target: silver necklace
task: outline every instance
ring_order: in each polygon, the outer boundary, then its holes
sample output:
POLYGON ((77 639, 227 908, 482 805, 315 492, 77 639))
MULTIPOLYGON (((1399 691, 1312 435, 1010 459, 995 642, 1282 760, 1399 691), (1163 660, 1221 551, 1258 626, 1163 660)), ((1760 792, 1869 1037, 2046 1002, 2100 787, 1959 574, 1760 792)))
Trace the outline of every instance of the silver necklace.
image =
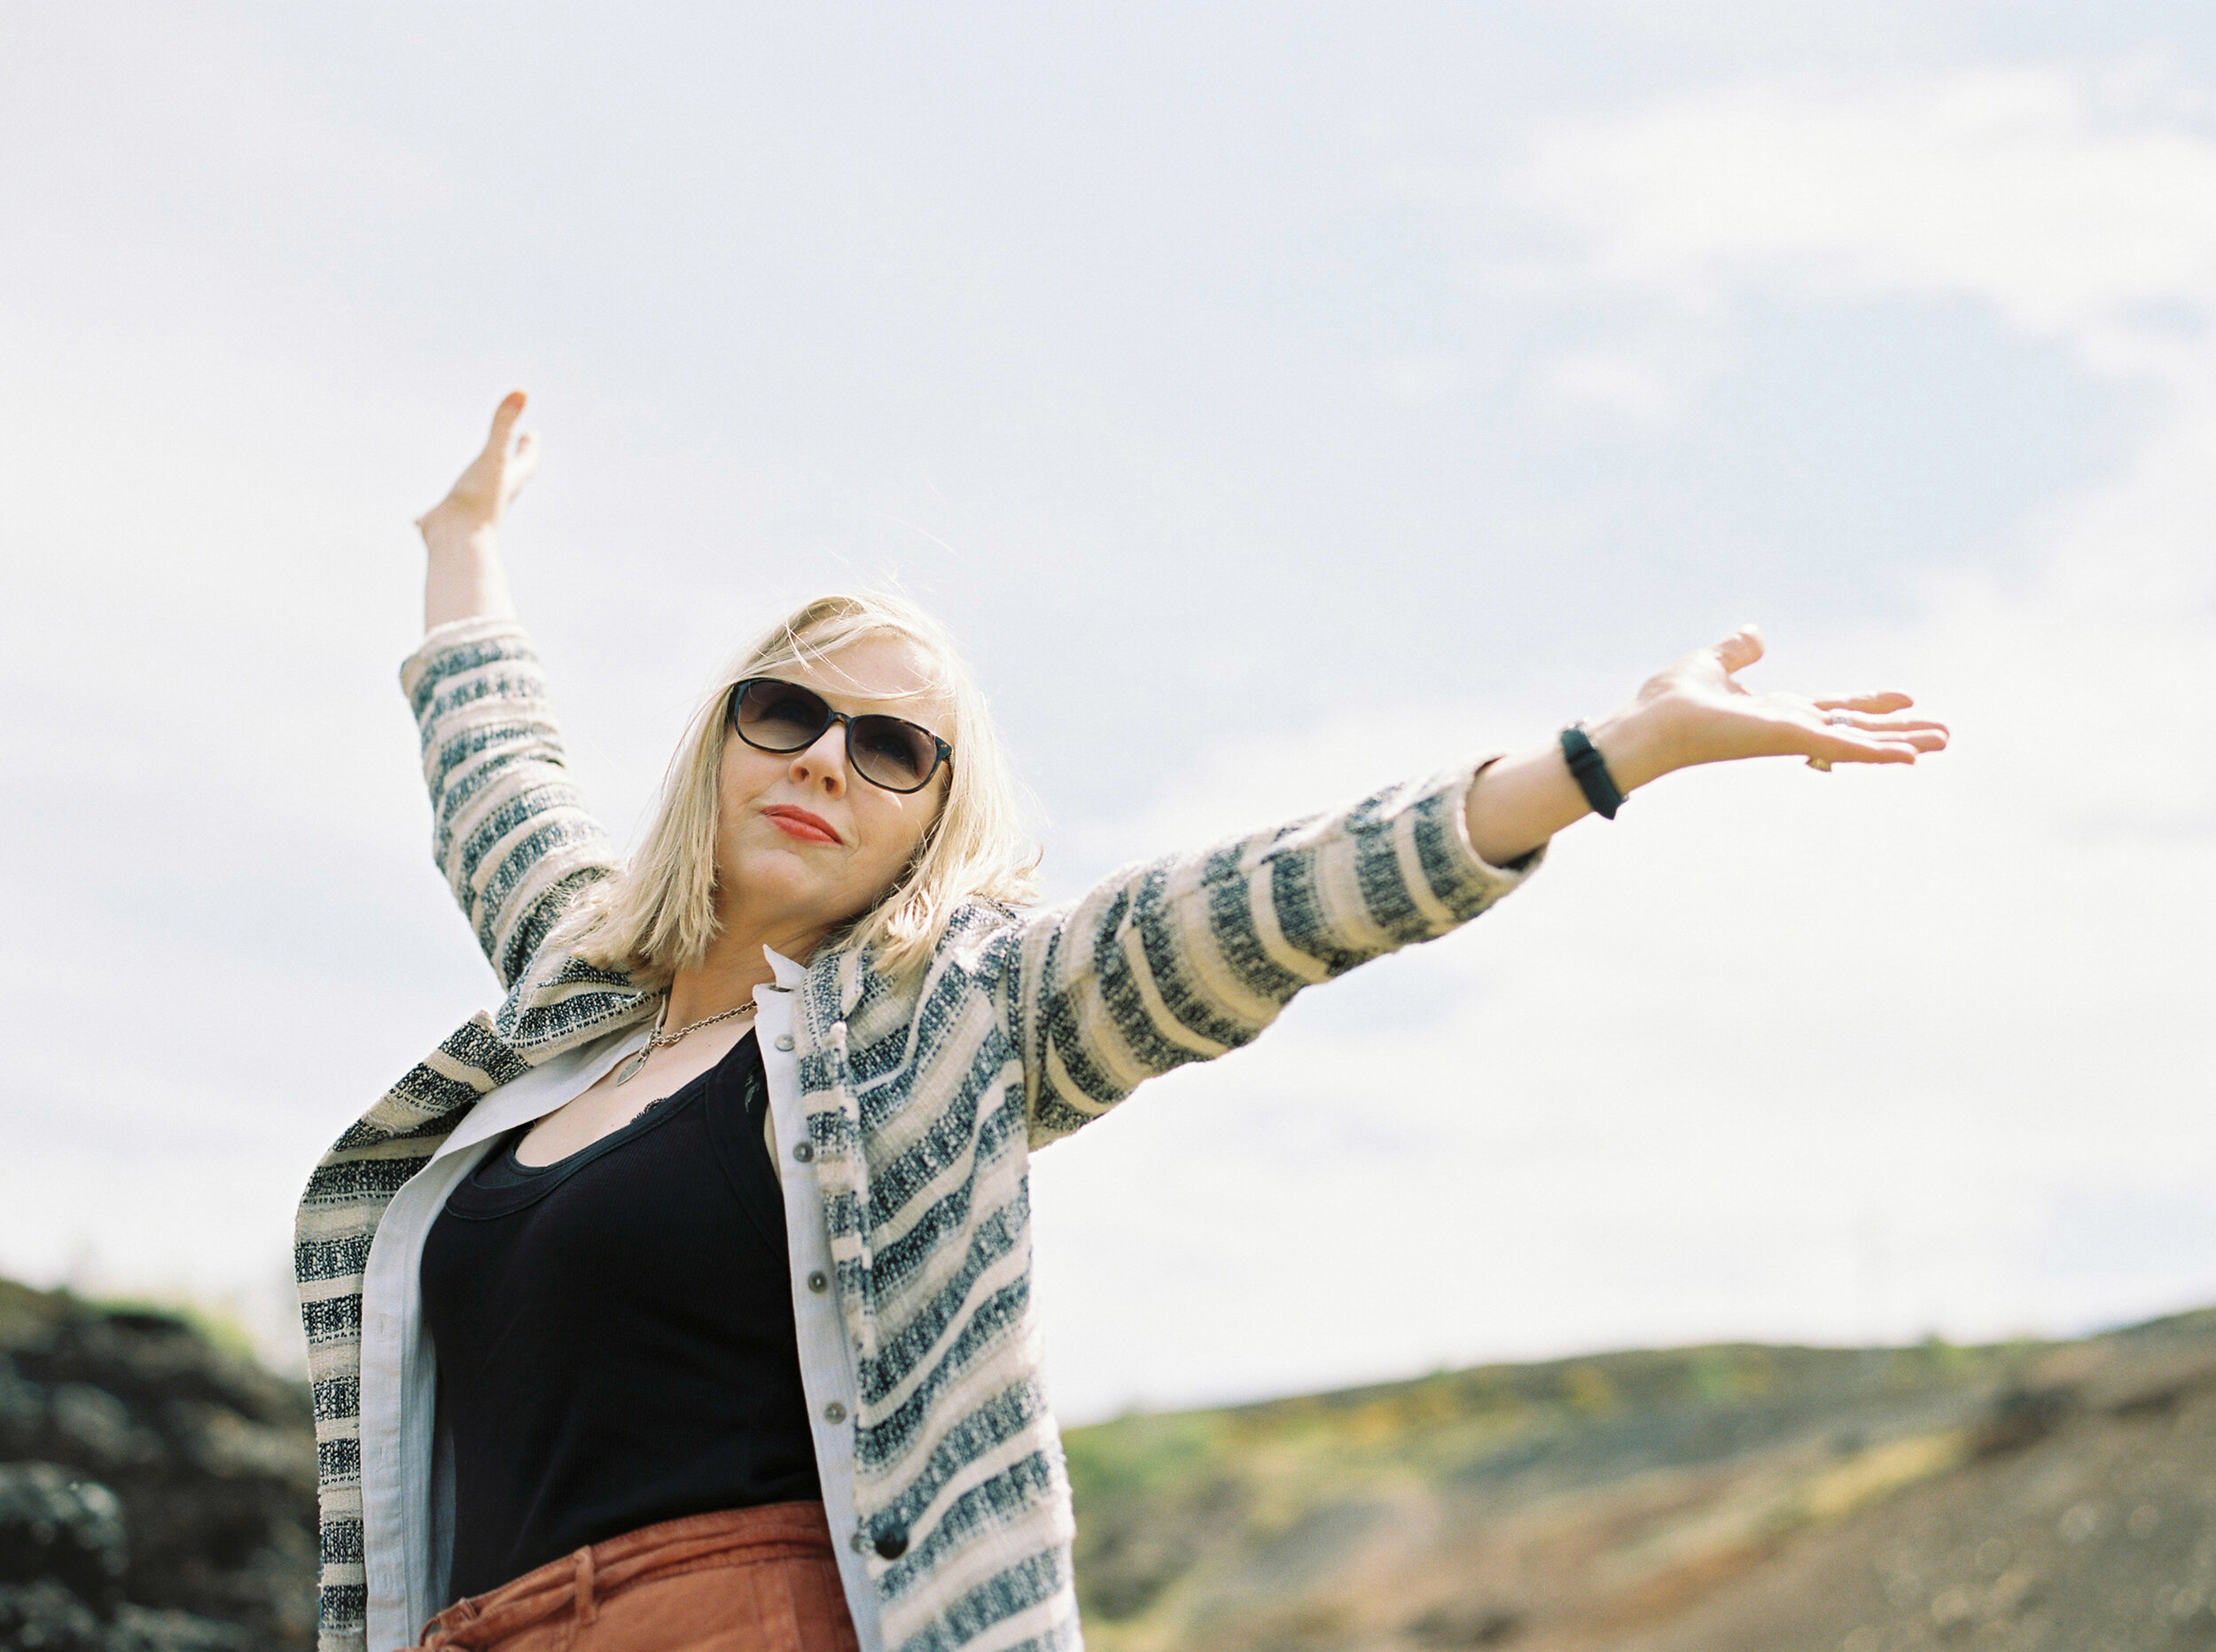
MULTIPOLYGON (((636 1078, 655 1049, 675 1046, 691 1032, 703 1027, 753 1012, 753 1006, 749 1003, 697 1020, 671 1033, 663 1033, 659 1018, 645 1046, 627 1061, 616 1075, 614 1082, 619 1087, 636 1078)), ((666 1017, 668 1005, 665 1002, 661 1017, 666 1017)))

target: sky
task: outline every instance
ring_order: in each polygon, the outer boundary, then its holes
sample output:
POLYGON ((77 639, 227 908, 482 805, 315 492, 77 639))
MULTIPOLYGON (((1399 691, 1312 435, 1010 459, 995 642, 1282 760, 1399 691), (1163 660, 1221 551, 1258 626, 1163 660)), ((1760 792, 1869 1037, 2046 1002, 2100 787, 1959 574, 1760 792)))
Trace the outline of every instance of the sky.
POLYGON ((620 837, 634 831, 693 697, 752 631, 822 588, 893 584, 940 612, 970 651, 1032 792, 1052 892, 1606 713, 1671 658, 1757 619, 1772 646, 1755 687, 1907 690, 1955 729, 1955 749, 1911 770, 1819 775, 1786 761, 1682 773, 1564 834, 1525 890, 1463 931, 1303 995, 1252 1048, 1162 1080, 1034 1165, 1038 1275, 1053 1392, 1071 1418, 1295 1391, 1486 1360, 1735 1336, 1830 1342, 2064 1333, 2216 1300, 2209 989, 2216 867, 2216 62, 2197 7, 1567 2, 1543 5, 470 6, 14 8, 0 23, 0 731, 11 928, 0 961, 0 1274, 221 1304, 296 1362, 285 1266, 293 1200, 322 1148, 495 986, 428 861, 428 813, 395 669, 419 634, 421 555, 410 526, 472 452, 500 394, 527 387, 545 457, 506 534, 517 598, 550 666, 587 797, 620 837))

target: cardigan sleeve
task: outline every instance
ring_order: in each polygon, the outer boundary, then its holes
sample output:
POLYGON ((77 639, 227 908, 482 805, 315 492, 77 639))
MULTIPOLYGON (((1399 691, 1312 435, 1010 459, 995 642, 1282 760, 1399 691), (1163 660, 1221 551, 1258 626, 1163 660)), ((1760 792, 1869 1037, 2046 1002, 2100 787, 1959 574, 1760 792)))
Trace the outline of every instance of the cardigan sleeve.
POLYGON ((612 840, 587 812, 569 775, 562 740, 538 659, 514 620, 458 620, 433 629, 402 666, 400 679, 419 727, 424 773, 432 805, 434 858, 503 987, 512 986, 570 899, 614 868, 612 840))
POLYGON ((1034 1147, 1074 1131, 1121 1100, 1143 1080, 1190 1062, 1213 1058, 1253 1040, 1302 987, 1336 977, 1369 959, 1453 931, 1515 889, 1543 857, 1543 847, 1504 869, 1485 862, 1470 845, 1463 799, 1482 761, 1386 789, 1345 808, 1120 872, 1073 904, 1033 914, 1023 921, 1011 981, 1013 1014, 1027 1087, 1030 1139, 1034 1147))

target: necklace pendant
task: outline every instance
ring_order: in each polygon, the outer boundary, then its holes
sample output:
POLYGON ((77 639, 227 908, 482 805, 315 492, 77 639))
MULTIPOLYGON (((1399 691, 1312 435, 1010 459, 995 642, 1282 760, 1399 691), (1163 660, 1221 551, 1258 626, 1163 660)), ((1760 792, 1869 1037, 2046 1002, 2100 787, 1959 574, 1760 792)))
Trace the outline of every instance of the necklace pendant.
POLYGON ((654 1046, 651 1043, 626 1061, 615 1076, 614 1083, 619 1087, 627 1083, 641 1071, 652 1052, 654 1046))

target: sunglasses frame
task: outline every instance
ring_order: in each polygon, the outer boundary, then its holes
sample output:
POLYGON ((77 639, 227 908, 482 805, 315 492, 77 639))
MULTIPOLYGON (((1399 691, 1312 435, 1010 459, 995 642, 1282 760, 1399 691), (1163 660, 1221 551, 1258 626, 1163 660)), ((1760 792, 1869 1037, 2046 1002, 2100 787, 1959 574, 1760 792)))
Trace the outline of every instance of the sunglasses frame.
POLYGON ((904 788, 889 785, 865 772, 857 761, 854 746, 854 728, 858 717, 835 710, 820 692, 806 685, 771 676, 760 676, 739 680, 731 686, 727 698, 726 721, 730 731, 751 748, 777 755, 791 755, 810 748, 834 722, 843 725, 847 766, 861 780, 897 795, 911 795, 926 788, 943 767, 951 768, 955 752, 949 743, 917 723, 884 713, 863 713, 859 719, 881 718, 917 732, 931 741, 935 752, 932 767, 915 786, 904 788), (823 710, 827 720, 801 744, 782 750, 766 746, 750 737, 739 724, 739 704, 747 688, 766 683, 808 695, 815 699, 823 710))

